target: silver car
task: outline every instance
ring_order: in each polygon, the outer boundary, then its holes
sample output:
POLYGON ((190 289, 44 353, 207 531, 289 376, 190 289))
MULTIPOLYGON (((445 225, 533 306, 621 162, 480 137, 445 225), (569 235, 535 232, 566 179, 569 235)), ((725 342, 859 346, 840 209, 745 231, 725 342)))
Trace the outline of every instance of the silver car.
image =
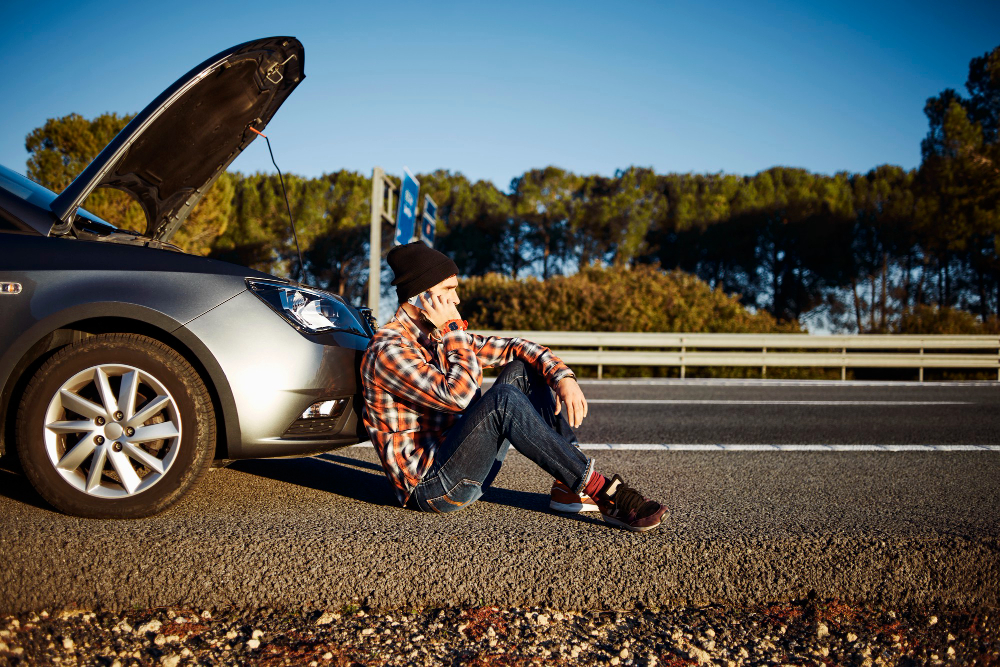
POLYGON ((367 439, 361 419, 359 362, 374 330, 370 311, 350 306, 341 297, 240 266, 182 253, 167 241, 218 176, 248 146, 303 77, 303 46, 293 37, 254 40, 228 49, 191 70, 136 116, 62 193, 57 194, 1 166, 0 170, 0 454, 15 451, 30 482, 51 505, 67 513, 100 518, 132 518, 158 513, 179 499, 216 462, 255 457, 296 456, 326 451, 367 439), (99 186, 126 190, 142 205, 148 223, 144 235, 118 229, 81 208, 86 197, 99 186))

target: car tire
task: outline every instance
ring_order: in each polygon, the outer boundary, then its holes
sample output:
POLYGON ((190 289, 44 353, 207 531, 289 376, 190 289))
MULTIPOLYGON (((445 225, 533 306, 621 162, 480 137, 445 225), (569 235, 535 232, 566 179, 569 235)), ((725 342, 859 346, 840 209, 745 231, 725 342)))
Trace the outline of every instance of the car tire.
POLYGON ((55 508, 69 514, 93 518, 137 518, 161 512, 181 498, 208 470, 216 445, 216 423, 210 395, 196 371, 180 354, 160 341, 137 334, 100 334, 62 348, 41 366, 26 387, 17 415, 17 451, 25 473, 38 493, 55 508))

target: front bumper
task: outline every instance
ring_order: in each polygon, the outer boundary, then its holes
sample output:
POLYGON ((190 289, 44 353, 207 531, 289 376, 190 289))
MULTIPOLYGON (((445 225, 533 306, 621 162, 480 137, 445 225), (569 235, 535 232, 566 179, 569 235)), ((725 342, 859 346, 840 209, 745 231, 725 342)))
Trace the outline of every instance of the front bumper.
POLYGON ((244 292, 184 325, 185 334, 197 338, 214 358, 221 376, 213 378, 221 403, 232 406, 225 416, 229 459, 309 455, 349 445, 366 438, 360 415, 361 408, 359 371, 361 358, 370 338, 339 332, 302 334, 287 323, 258 298, 248 292, 244 292), (295 424, 305 410, 318 401, 349 398, 345 411, 337 417, 312 424, 313 428, 303 428, 303 423, 295 424))

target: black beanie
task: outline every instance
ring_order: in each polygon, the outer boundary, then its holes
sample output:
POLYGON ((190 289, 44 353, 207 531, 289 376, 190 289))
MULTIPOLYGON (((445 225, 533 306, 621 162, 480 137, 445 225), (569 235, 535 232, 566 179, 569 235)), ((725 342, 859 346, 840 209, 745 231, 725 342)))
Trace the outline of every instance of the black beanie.
POLYGON ((442 253, 427 246, 421 241, 414 241, 407 244, 394 247, 387 253, 387 261, 394 274, 394 278, 390 285, 396 286, 399 304, 452 276, 458 274, 458 268, 455 262, 442 253))

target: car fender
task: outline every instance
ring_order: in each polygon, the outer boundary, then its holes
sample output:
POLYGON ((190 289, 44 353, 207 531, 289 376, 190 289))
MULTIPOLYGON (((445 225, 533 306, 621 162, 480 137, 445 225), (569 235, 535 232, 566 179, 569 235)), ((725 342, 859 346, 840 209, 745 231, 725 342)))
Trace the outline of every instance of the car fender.
POLYGON ((175 340, 187 349, 178 349, 196 368, 219 403, 225 428, 227 448, 238 449, 239 429, 237 413, 231 387, 214 356, 196 337, 182 327, 184 323, 158 310, 135 303, 119 301, 102 302, 76 304, 49 314, 29 327, 0 354, 0 379, 3 389, 3 411, 6 416, 12 386, 21 378, 10 375, 30 350, 55 331, 68 329, 91 330, 96 327, 101 328, 101 322, 119 324, 108 331, 131 330, 148 334, 176 347, 175 340), (134 327, 127 326, 128 322, 136 323, 134 327))

